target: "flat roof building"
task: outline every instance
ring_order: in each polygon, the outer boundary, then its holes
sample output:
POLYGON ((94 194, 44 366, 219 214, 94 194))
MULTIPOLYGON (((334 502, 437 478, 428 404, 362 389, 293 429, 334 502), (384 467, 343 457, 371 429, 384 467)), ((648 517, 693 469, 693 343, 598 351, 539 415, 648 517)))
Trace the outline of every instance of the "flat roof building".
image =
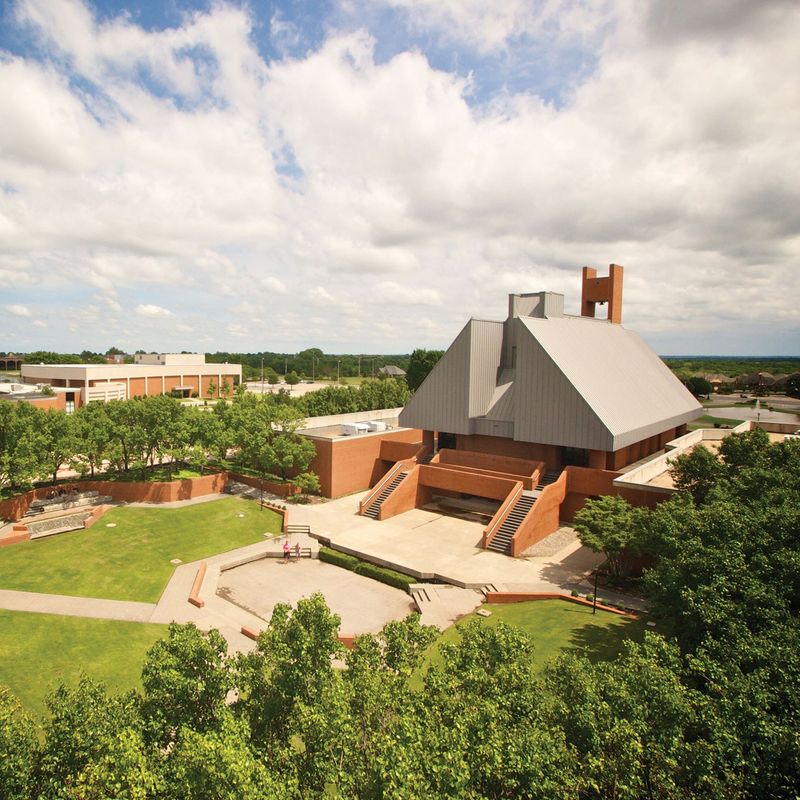
POLYGON ((76 389, 76 406, 90 402, 165 394, 178 394, 182 396, 219 397, 226 381, 231 390, 241 382, 242 368, 240 364, 206 364, 204 354, 136 354, 134 364, 65 364, 49 365, 24 363, 21 369, 21 382, 31 384, 47 384, 55 388, 76 389))

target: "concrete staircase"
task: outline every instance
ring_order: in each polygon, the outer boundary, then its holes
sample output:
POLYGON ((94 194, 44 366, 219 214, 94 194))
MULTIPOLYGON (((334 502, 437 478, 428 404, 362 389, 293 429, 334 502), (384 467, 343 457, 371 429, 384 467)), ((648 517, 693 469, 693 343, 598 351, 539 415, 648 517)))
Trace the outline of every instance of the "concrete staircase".
POLYGON ((41 516, 55 512, 66 511, 82 507, 104 504, 112 501, 111 496, 100 496, 98 491, 93 490, 83 492, 66 494, 49 499, 33 500, 23 517, 28 518, 41 516))
POLYGON ((538 491, 524 491, 488 545, 489 550, 510 555, 512 538, 535 503, 539 493, 538 491))
POLYGON ((536 491, 540 491, 557 480, 561 474, 561 470, 557 470, 555 471, 550 471, 545 473, 540 478, 540 482, 535 488, 536 491))
POLYGON ((381 492, 364 513, 364 515, 373 519, 377 519, 381 505, 385 501, 408 474, 408 471, 400 471, 395 477, 381 492))

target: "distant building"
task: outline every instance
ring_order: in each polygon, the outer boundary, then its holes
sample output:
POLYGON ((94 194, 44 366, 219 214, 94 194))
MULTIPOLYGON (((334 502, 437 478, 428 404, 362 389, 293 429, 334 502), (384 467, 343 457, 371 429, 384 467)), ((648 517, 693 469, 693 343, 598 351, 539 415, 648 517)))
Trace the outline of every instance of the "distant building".
POLYGON ((226 381, 231 390, 241 382, 242 367, 238 364, 207 364, 203 354, 166 354, 135 354, 133 364, 117 364, 39 365, 24 363, 21 369, 21 379, 24 384, 47 384, 59 394, 60 389, 74 390, 74 408, 89 402, 166 394, 173 394, 181 396, 218 397, 226 381))
POLYGON ((386 365, 378 370, 378 374, 390 377, 405 377, 406 373, 405 371, 395 365, 386 365))
POLYGON ((19 370, 23 362, 23 356, 12 353, 3 353, 0 357, 0 371, 14 371, 19 370))

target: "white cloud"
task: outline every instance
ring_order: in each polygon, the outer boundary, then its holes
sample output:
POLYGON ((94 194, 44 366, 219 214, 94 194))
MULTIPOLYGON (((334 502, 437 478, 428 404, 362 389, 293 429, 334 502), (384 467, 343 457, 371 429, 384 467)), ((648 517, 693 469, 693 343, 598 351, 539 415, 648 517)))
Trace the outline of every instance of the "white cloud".
POLYGON ((26 318, 31 316, 31 312, 29 308, 25 306, 17 304, 6 305, 6 309, 10 315, 18 317, 24 317, 26 318))
POLYGON ((135 311, 138 315, 148 317, 164 318, 173 317, 174 315, 171 311, 159 306, 151 304, 141 304, 136 307, 135 311))
MULTIPOLYGON (((564 290, 569 310, 576 311, 580 265, 621 263, 627 267, 623 318, 661 350, 675 349, 696 329, 696 347, 719 351, 747 325, 750 349, 774 348, 775 335, 763 333, 772 321, 781 320, 786 353, 800 348, 796 311, 800 297, 800 193, 793 176, 800 173, 800 117, 795 76, 800 73, 800 9, 781 2, 682 3, 677 14, 666 1, 585 3, 573 2, 388 0, 419 31, 458 41, 494 58, 515 57, 522 37, 567 50, 577 41, 594 46, 595 68, 582 84, 567 87, 561 107, 530 92, 502 90, 478 106, 472 80, 431 65, 418 42, 394 40, 389 51, 366 30, 331 30, 320 46, 299 57, 262 60, 255 47, 254 20, 244 9, 221 3, 185 16, 179 26, 161 31, 140 28, 129 15, 100 23, 78 0, 24 0, 16 4, 18 18, 38 32, 43 53, 0 57, 0 273, 11 305, 27 304, 32 318, 69 300, 84 311, 95 295, 110 337, 135 349, 168 349, 177 324, 155 335, 143 320, 131 327, 119 312, 128 307, 145 319, 173 314, 208 337, 212 349, 269 347, 252 329, 247 340, 230 310, 243 300, 258 310, 275 348, 411 349, 424 334, 427 346, 446 345, 470 313, 502 317, 507 291, 564 290), (430 320, 416 306, 435 308, 430 320)), ((272 36, 290 46, 297 32, 273 17, 272 36)), ((64 349, 95 349, 83 324, 64 349)), ((34 350, 38 342, 22 324, 14 336, 34 350)))
POLYGON ((47 325, 44 321, 40 320, 36 320, 31 324, 35 327, 40 328, 45 328, 49 327, 47 325))
POLYGON ((275 294, 285 295, 287 291, 286 283, 275 276, 268 276, 263 279, 261 283, 265 289, 275 294))

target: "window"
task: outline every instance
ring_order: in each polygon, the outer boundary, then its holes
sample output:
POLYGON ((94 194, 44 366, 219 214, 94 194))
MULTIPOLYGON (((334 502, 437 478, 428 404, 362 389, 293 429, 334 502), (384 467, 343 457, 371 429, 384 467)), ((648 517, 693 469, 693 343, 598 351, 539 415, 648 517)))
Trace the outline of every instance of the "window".
POLYGON ((566 447, 562 448, 562 466, 573 466, 588 467, 589 461, 589 451, 585 449, 566 447))
POLYGON ((65 395, 65 414, 73 414, 75 411, 75 392, 66 392, 65 395))

